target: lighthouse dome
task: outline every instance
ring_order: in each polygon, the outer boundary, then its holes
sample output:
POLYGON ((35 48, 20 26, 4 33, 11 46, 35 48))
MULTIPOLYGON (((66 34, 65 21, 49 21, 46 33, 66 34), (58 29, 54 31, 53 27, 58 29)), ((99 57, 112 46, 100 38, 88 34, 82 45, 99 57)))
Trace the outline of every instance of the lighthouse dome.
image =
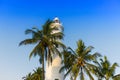
POLYGON ((59 18, 57 16, 56 18, 55 16, 54 21, 58 20, 59 22, 59 18))
POLYGON ((53 21, 55 22, 53 23, 60 23, 59 18, 57 17, 55 17, 53 21))

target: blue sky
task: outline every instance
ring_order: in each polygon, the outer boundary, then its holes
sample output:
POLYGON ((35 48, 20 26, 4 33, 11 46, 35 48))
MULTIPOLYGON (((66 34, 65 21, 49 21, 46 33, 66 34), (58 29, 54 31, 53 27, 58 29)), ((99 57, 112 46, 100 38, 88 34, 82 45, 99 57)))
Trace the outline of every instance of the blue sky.
MULTIPOLYGON (((31 37, 25 35, 24 32, 26 29, 31 28, 34 26, 38 26, 40 28, 45 21, 49 18, 52 19, 57 16, 58 17, 59 17, 64 27, 65 31, 64 30, 65 35, 64 42, 66 45, 71 46, 74 50, 76 47, 76 43, 80 38, 84 41, 87 46, 91 45, 95 47, 96 48, 92 51, 94 52, 98 52, 104 55, 108 56, 108 58, 112 63, 114 62, 118 62, 120 66, 119 58, 120 54, 120 41, 120 10, 120 1, 118 0, 0 0, 0 65, 0 80, 22 80, 21 77, 25 76, 27 73, 32 71, 35 67, 39 66, 38 59, 38 57, 34 58, 32 58, 29 62, 29 53, 34 46, 23 46, 19 47, 18 45, 20 41, 24 40, 26 38, 31 37)), ((117 74, 120 70, 118 67, 117 74)))

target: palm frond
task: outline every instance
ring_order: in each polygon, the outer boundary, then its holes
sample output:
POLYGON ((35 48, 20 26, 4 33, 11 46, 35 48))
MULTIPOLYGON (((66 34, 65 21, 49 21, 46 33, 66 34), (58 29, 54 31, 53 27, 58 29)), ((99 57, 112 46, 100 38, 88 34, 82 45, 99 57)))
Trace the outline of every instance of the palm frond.
POLYGON ((34 54, 34 56, 39 55, 39 57, 42 53, 43 55, 42 50, 40 45, 42 43, 40 43, 38 44, 37 44, 33 50, 31 52, 29 56, 29 60, 34 54))
MULTIPOLYGON (((65 79, 69 74, 73 74, 71 72, 72 69, 71 68, 67 70, 64 76, 65 79)), ((72 75, 71 76, 72 78, 72 75)))
POLYGON ((19 43, 19 46, 24 45, 30 44, 34 44, 38 42, 37 41, 36 39, 26 39, 22 41, 19 43))
POLYGON ((116 67, 118 67, 118 64, 116 63, 114 63, 110 68, 111 75, 112 74, 116 73, 115 72, 116 67))
POLYGON ((32 29, 27 29, 25 32, 25 34, 36 34, 37 32, 32 29))
POLYGON ((84 66, 84 69, 88 76, 89 76, 90 80, 94 80, 94 79, 90 72, 87 68, 87 67, 84 66))
POLYGON ((52 31, 50 27, 50 25, 51 25, 53 21, 52 21, 49 19, 48 19, 43 26, 43 34, 47 34, 46 35, 51 33, 52 31))

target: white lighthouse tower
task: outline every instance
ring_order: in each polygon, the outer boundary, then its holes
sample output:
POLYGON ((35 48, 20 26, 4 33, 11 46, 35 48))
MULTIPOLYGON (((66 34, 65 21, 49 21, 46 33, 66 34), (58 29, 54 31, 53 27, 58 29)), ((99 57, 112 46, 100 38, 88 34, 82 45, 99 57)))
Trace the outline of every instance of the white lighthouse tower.
MULTIPOLYGON (((52 64, 49 64, 49 66, 47 61, 46 66, 46 71, 45 80, 64 80, 64 72, 59 73, 59 71, 62 66, 61 61, 62 61, 60 57, 58 56, 60 55, 55 54, 54 53, 53 58, 52 64)), ((54 29, 52 33, 57 33, 62 31, 62 26, 58 18, 56 18, 58 17, 54 18, 52 26, 51 25, 52 28, 55 27, 55 31, 54 29)), ((62 49, 58 47, 59 51, 62 51, 62 49)), ((56 39, 60 41, 62 40, 58 39, 56 39)))

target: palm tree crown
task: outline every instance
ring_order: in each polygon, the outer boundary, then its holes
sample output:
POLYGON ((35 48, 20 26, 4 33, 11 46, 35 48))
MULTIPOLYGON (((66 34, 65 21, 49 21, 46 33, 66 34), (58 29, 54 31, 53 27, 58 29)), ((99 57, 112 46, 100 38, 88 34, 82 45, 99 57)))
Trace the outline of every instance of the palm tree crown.
POLYGON ((43 80, 42 74, 43 74, 42 68, 39 67, 37 68, 34 70, 33 71, 35 72, 32 73, 30 73, 21 79, 25 80, 43 80))
POLYGON ((81 40, 80 39, 77 43, 77 47, 76 51, 74 51, 71 49, 73 51, 70 52, 69 50, 67 53, 63 53, 68 56, 64 56, 64 65, 65 63, 64 68, 65 70, 66 68, 67 72, 66 74, 70 73, 72 76, 73 79, 74 77, 74 80, 76 80, 79 75, 80 79, 81 80, 85 80, 84 73, 86 73, 89 77, 91 80, 94 80, 91 74, 90 70, 93 66, 94 68, 94 65, 90 63, 92 61, 101 55, 97 53, 91 54, 89 54, 93 48, 92 46, 87 47, 85 46, 83 41, 81 40), (74 54, 71 54, 72 53, 74 54))
POLYGON ((112 66, 105 55, 104 58, 105 59, 100 59, 100 62, 96 61, 93 62, 97 65, 97 67, 93 69, 94 74, 95 73, 95 76, 96 74, 99 79, 100 80, 105 79, 107 80, 112 79, 116 79, 114 78, 119 77, 114 75, 115 74, 115 70, 117 66, 118 68, 118 64, 117 63, 113 63, 112 66), (94 72, 94 71, 95 71, 95 72, 94 72))

